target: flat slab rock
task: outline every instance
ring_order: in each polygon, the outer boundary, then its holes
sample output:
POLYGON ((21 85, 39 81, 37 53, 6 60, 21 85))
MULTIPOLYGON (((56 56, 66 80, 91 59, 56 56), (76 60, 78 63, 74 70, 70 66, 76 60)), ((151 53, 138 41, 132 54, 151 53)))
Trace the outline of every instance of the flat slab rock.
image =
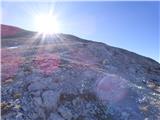
POLYGON ((28 48, 16 48, 12 49, 3 48, 2 53, 2 99, 1 104, 2 116, 2 120, 160 120, 160 64, 154 61, 136 54, 106 45, 104 44, 87 41, 71 36, 64 35, 63 38, 65 40, 69 39, 67 44, 64 43, 55 45, 54 44, 44 45, 39 45, 28 48))

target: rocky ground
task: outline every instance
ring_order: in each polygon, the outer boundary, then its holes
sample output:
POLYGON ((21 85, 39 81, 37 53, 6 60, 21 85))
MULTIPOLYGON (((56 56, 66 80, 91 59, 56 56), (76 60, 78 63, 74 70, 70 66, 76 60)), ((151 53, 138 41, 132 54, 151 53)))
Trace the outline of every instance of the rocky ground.
MULTIPOLYGON (((2 38, 2 69, 1 96, 2 94, 1 103, 1 108, 2 120, 160 120, 160 64, 149 58, 147 58, 125 50, 109 46, 102 43, 93 42, 81 39, 71 35, 59 34, 60 35, 49 37, 45 39, 30 37, 24 37, 23 40, 30 41, 32 40, 29 45, 25 44, 16 46, 9 46, 11 45, 4 42, 14 38, 2 38)), ((21 38, 15 38, 18 39, 23 39, 21 38)))

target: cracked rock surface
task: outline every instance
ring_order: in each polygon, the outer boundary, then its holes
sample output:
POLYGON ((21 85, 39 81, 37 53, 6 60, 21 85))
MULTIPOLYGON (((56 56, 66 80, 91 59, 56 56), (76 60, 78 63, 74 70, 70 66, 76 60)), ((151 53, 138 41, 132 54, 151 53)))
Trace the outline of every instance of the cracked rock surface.
POLYGON ((47 37, 45 43, 41 44, 35 42, 41 40, 41 37, 34 40, 32 35, 16 37, 17 38, 2 38, 2 98, 1 102, 2 120, 160 120, 160 64, 153 60, 122 49, 113 47, 100 43, 84 40, 71 35, 61 34, 57 34, 57 36, 47 37), (23 43, 16 43, 21 45, 18 48, 10 45, 18 40, 22 39, 27 41, 23 43), (32 44, 30 44, 32 39, 32 44))

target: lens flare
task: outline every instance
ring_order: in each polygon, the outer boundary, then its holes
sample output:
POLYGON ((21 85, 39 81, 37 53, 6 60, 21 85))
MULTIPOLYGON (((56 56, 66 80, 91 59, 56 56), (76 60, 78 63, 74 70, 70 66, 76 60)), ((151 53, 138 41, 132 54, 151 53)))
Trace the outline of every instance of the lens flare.
POLYGON ((105 101, 114 102, 118 102, 122 100, 124 100, 127 95, 127 82, 126 80, 121 78, 121 77, 114 75, 106 75, 105 77, 98 82, 97 87, 97 92, 100 98, 105 101))

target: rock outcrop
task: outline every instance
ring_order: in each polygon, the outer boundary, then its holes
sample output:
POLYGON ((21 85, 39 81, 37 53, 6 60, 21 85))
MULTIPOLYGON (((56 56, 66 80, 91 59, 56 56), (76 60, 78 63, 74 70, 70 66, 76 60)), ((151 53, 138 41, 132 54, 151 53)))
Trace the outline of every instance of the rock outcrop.
POLYGON ((56 34, 52 36, 47 36, 43 39, 41 35, 31 33, 26 36, 21 35, 17 35, 14 37, 8 37, 2 38, 1 63, 2 68, 1 72, 2 90, 1 108, 2 114, 2 120, 160 120, 160 64, 152 59, 142 56, 136 54, 123 49, 117 48, 101 43, 85 40, 71 35, 61 34, 56 34))

